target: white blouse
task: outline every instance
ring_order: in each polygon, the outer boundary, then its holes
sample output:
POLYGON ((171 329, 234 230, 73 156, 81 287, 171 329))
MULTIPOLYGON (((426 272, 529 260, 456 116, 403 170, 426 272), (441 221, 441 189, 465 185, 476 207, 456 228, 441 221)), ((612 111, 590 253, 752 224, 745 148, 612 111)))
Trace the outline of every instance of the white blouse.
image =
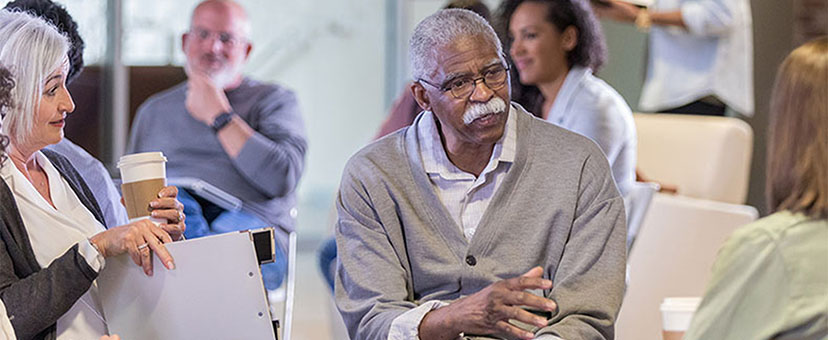
POLYGON ((679 10, 688 29, 654 25, 650 30, 647 73, 640 100, 639 110, 654 112, 681 106, 710 95, 714 96, 736 111, 747 116, 752 116, 754 109, 753 84, 753 46, 750 1, 746 0, 657 0, 651 10, 662 12, 679 10))
POLYGON ((16 340, 16 336, 14 330, 8 317, 6 312, 5 305, 0 300, 0 340, 16 340))
MULTIPOLYGON (((35 188, 10 160, 6 159, 0 168, 0 172, 14 196, 36 258, 41 268, 47 267, 52 261, 61 256, 75 244, 79 244, 79 251, 93 270, 98 271, 104 266, 104 259, 90 243, 88 238, 106 229, 83 204, 65 179, 40 151, 34 155, 36 161, 44 170, 48 178, 53 207, 39 194, 35 188)), ((75 340, 96 339, 108 333, 102 314, 102 309, 97 294, 97 284, 93 283, 89 290, 57 321, 57 339, 75 340)))
POLYGON ((613 177, 621 194, 626 196, 635 181, 635 173, 637 146, 637 133, 631 109, 617 91, 604 81, 594 76, 589 68, 575 66, 569 70, 548 114, 546 120, 566 129, 588 137, 600 146, 610 165, 613 177))

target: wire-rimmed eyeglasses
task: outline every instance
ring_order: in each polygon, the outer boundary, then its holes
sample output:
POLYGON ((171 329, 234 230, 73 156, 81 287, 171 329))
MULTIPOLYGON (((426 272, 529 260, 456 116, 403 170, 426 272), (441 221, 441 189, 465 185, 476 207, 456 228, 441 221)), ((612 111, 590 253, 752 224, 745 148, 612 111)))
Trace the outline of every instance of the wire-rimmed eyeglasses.
POLYGON ((468 98, 473 92, 478 81, 481 81, 492 90, 496 90, 500 89, 505 85, 508 78, 509 67, 502 65, 495 65, 482 72, 481 76, 476 78, 468 76, 463 76, 451 79, 447 81, 442 85, 434 84, 420 77, 417 81, 427 84, 444 92, 450 92, 456 99, 468 98))

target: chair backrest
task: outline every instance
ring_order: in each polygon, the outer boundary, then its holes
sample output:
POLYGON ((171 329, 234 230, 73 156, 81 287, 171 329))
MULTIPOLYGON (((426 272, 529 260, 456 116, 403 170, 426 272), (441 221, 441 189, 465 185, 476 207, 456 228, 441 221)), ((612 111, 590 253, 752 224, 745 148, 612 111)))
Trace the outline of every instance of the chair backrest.
POLYGON ((659 189, 659 185, 655 183, 645 182, 634 182, 627 194, 623 197, 624 201, 626 213, 627 229, 627 251, 629 252, 649 206, 654 195, 659 189))
POLYGON ((744 204, 747 196, 753 140, 753 132, 748 124, 738 118, 669 114, 647 114, 635 113, 634 117, 638 134, 637 168, 644 177, 658 182, 677 186, 679 195, 737 204, 744 204))
POLYGON ((711 275, 711 270, 719 248, 735 229, 756 219, 759 213, 753 207, 656 193, 628 258, 629 283, 616 326, 616 339, 623 340, 661 339, 661 316, 659 305, 665 297, 701 296, 711 275))

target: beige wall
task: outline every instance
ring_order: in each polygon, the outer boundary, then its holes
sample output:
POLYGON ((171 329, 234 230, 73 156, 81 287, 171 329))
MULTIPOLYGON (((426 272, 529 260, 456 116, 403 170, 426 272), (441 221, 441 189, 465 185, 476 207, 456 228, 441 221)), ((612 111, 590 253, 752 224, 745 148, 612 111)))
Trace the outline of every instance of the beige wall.
POLYGON ((747 203, 758 208, 763 216, 767 211, 765 205, 764 190, 766 139, 768 119, 769 99, 777 68, 786 55, 795 47, 793 40, 793 3, 789 1, 763 0, 752 0, 754 32, 754 63, 755 113, 754 117, 745 120, 753 127, 755 137, 753 162, 751 169, 750 189, 747 203))

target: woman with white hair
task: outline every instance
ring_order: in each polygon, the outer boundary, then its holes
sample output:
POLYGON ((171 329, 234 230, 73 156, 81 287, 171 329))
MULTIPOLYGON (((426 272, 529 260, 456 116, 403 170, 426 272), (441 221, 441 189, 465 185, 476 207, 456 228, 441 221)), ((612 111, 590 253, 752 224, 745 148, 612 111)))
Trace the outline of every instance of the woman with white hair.
POLYGON ((176 200, 177 190, 173 187, 164 188, 152 203, 154 217, 167 219, 169 223, 156 226, 147 219, 105 230, 100 209, 87 186, 69 162, 61 155, 43 148, 62 139, 65 120, 74 109, 74 104, 65 84, 69 63, 67 56, 68 44, 66 38, 43 20, 21 12, 0 11, 0 63, 10 70, 15 82, 10 92, 11 105, 2 118, 2 134, 9 144, 0 151, 0 297, 18 339, 96 339, 108 333, 94 282, 106 258, 126 253, 149 275, 153 275, 151 249, 168 269, 174 269, 174 261, 163 244, 179 238, 184 228, 181 204, 176 200))

